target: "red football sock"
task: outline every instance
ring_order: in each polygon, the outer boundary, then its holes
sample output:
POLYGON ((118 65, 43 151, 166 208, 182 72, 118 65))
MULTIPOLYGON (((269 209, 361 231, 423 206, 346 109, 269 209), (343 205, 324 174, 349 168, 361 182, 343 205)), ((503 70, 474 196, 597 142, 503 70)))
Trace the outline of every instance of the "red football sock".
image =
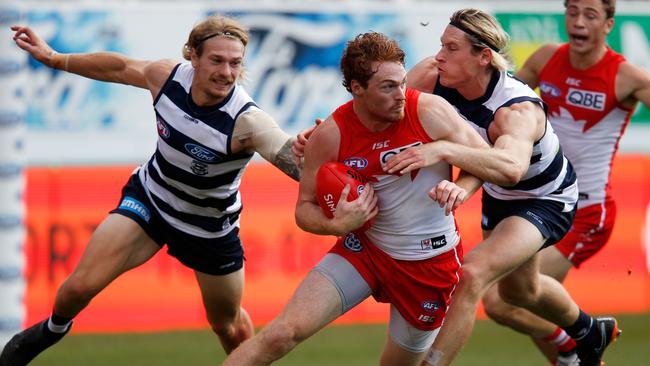
POLYGON ((576 347, 576 343, 565 331, 558 327, 552 334, 544 338, 544 340, 553 344, 557 347, 558 351, 564 353, 572 351, 576 347))

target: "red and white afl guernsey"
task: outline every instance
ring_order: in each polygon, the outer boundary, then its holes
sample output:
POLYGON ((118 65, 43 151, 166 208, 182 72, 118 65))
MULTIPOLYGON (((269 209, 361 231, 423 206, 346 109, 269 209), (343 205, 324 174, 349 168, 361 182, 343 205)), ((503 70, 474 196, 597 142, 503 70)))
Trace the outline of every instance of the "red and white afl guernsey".
POLYGON ((374 221, 373 225, 365 234, 374 244, 395 259, 406 260, 420 260, 432 257, 454 248, 460 240, 453 215, 445 216, 444 210, 428 196, 428 192, 442 180, 451 180, 451 166, 444 162, 402 176, 386 174, 381 168, 390 157, 408 148, 432 141, 421 125, 417 112, 418 99, 421 93, 412 89, 406 89, 405 117, 382 132, 372 132, 361 123, 354 111, 352 100, 341 106, 332 114, 341 134, 338 161, 354 168, 370 179, 378 199, 379 212, 374 221))
POLYGON ((618 147, 618 143, 624 132, 633 111, 622 107, 616 99, 615 90, 615 81, 619 65, 625 61, 624 57, 608 48, 607 52, 599 62, 586 70, 577 70, 572 67, 569 60, 569 44, 564 44, 554 54, 544 67, 539 76, 539 86, 542 98, 549 108, 549 118, 553 128, 558 136, 564 153, 573 165, 578 177, 579 199, 578 204, 579 208, 602 203, 609 194, 609 180, 613 159, 618 147))

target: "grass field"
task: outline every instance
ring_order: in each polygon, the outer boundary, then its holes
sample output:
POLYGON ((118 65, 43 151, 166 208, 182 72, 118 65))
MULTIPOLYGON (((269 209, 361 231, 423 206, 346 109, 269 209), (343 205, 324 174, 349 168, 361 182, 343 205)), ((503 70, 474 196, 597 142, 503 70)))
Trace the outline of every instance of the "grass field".
MULTIPOLYGON (((32 364, 36 366, 54 366, 89 365, 93 366, 138 365, 217 365, 225 356, 216 342, 216 337, 207 331, 175 332, 135 334, 73 334, 65 338, 58 344, 41 355, 32 364)), ((299 346, 284 359, 275 364, 289 366, 308 365, 312 366, 327 365, 377 365, 381 348, 385 339, 386 327, 382 325, 357 325, 353 326, 330 326, 299 346)), ((478 321, 470 341, 455 364, 459 366, 505 365, 522 366, 548 365, 525 337, 497 325, 490 321, 478 321)), ((623 332, 622 338, 608 349, 605 359, 607 366, 650 366, 650 314, 618 316, 623 332)))

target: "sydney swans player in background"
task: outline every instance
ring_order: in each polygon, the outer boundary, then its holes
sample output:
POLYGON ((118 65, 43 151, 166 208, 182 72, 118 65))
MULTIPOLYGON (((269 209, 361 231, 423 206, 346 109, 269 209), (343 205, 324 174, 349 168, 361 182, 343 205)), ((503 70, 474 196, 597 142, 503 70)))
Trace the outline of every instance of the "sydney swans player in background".
MULTIPOLYGON (((581 264, 601 250, 607 242, 613 230, 616 214, 616 205, 610 191, 610 176, 614 157, 621 137, 638 101, 650 107, 650 73, 627 62, 624 57, 608 47, 606 37, 614 26, 615 0, 571 0, 565 2, 565 23, 569 42, 565 44, 547 44, 532 54, 516 75, 533 88, 540 86, 541 96, 549 108, 549 119, 564 151, 576 170, 579 192, 578 209, 571 230, 560 242, 540 253, 540 270, 562 282, 572 267, 579 268, 581 264)), ((496 321, 532 337, 550 361, 564 366, 563 357, 576 343, 560 328, 521 308, 511 306, 500 300, 497 289, 493 287, 483 299, 487 314, 496 321)))
POLYGON ((381 365, 418 365, 433 341, 444 318, 451 294, 458 281, 462 248, 453 215, 447 215, 479 188, 481 182, 473 176, 462 173, 458 185, 451 183, 451 167, 445 161, 406 175, 384 173, 382 167, 386 159, 405 148, 436 140, 446 140, 487 150, 487 146, 476 132, 441 98, 406 88, 406 72, 404 68, 404 53, 396 42, 379 33, 370 32, 358 36, 347 44, 340 63, 346 89, 352 94, 352 100, 341 106, 314 131, 305 147, 305 162, 296 209, 296 221, 303 230, 317 234, 340 236, 339 240, 302 282, 279 316, 254 337, 245 342, 228 357, 224 365, 267 365, 284 356, 300 343, 371 295, 378 301, 390 303, 389 331, 381 358, 381 365), (332 219, 326 217, 318 203, 316 192, 316 176, 320 165, 332 161, 343 162, 376 183, 366 186, 359 198, 348 203, 349 184, 344 188, 332 219), (365 232, 358 230, 368 220, 374 218, 374 224, 365 232))
POLYGON ((249 39, 247 31, 234 19, 216 15, 196 25, 191 31, 183 52, 184 62, 169 60, 147 61, 134 60, 117 53, 58 54, 27 26, 13 26, 15 43, 45 65, 93 79, 125 84, 149 90, 153 99, 159 135, 156 151, 150 160, 137 169, 123 188, 121 200, 95 231, 74 271, 58 289, 52 316, 14 336, 5 347, 0 359, 1 366, 24 365, 59 340, 69 331, 74 317, 82 311, 97 294, 123 273, 146 262, 167 243, 169 253, 195 272, 209 323, 227 354, 254 333, 253 325, 241 302, 244 284, 243 251, 239 236, 239 218, 242 206, 239 187, 244 168, 256 152, 295 180, 299 180, 299 171, 291 150, 292 138, 282 131, 273 119, 261 110, 238 83, 243 73, 244 51, 249 39))
POLYGON ((450 365, 472 333, 478 303, 493 285, 498 285, 498 295, 506 302, 526 309, 562 327, 577 343, 577 353, 582 365, 598 366, 605 348, 618 334, 617 321, 610 317, 594 318, 582 311, 558 281, 539 272, 540 258, 539 251, 560 241, 571 227, 578 199, 578 186, 572 165, 563 154, 557 137, 547 118, 542 100, 527 86, 507 73, 507 35, 494 17, 478 9, 461 9, 453 14, 441 37, 441 49, 435 56, 423 60, 410 71, 408 78, 413 87, 439 95, 451 103, 492 147, 485 152, 446 142, 434 142, 406 150, 387 162, 388 171, 406 173, 444 160, 484 180, 482 203, 482 227, 485 237, 466 257, 459 286, 455 291, 446 319, 426 361, 430 365, 450 365))

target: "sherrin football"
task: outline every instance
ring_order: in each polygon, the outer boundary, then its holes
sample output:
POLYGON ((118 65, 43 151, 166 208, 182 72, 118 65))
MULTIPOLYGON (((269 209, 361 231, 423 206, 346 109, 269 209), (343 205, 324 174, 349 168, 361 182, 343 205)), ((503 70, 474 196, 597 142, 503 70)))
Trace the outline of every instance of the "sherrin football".
MULTIPOLYGON (((318 202, 325 215, 329 218, 332 218, 342 191, 346 184, 350 184, 350 191, 347 198, 348 202, 353 201, 358 198, 363 191, 365 184, 369 181, 360 172, 339 162, 327 162, 322 164, 317 173, 316 180, 316 191, 318 202)), ((372 220, 368 220, 362 227, 356 230, 364 231, 368 230, 372 224, 372 220)))

